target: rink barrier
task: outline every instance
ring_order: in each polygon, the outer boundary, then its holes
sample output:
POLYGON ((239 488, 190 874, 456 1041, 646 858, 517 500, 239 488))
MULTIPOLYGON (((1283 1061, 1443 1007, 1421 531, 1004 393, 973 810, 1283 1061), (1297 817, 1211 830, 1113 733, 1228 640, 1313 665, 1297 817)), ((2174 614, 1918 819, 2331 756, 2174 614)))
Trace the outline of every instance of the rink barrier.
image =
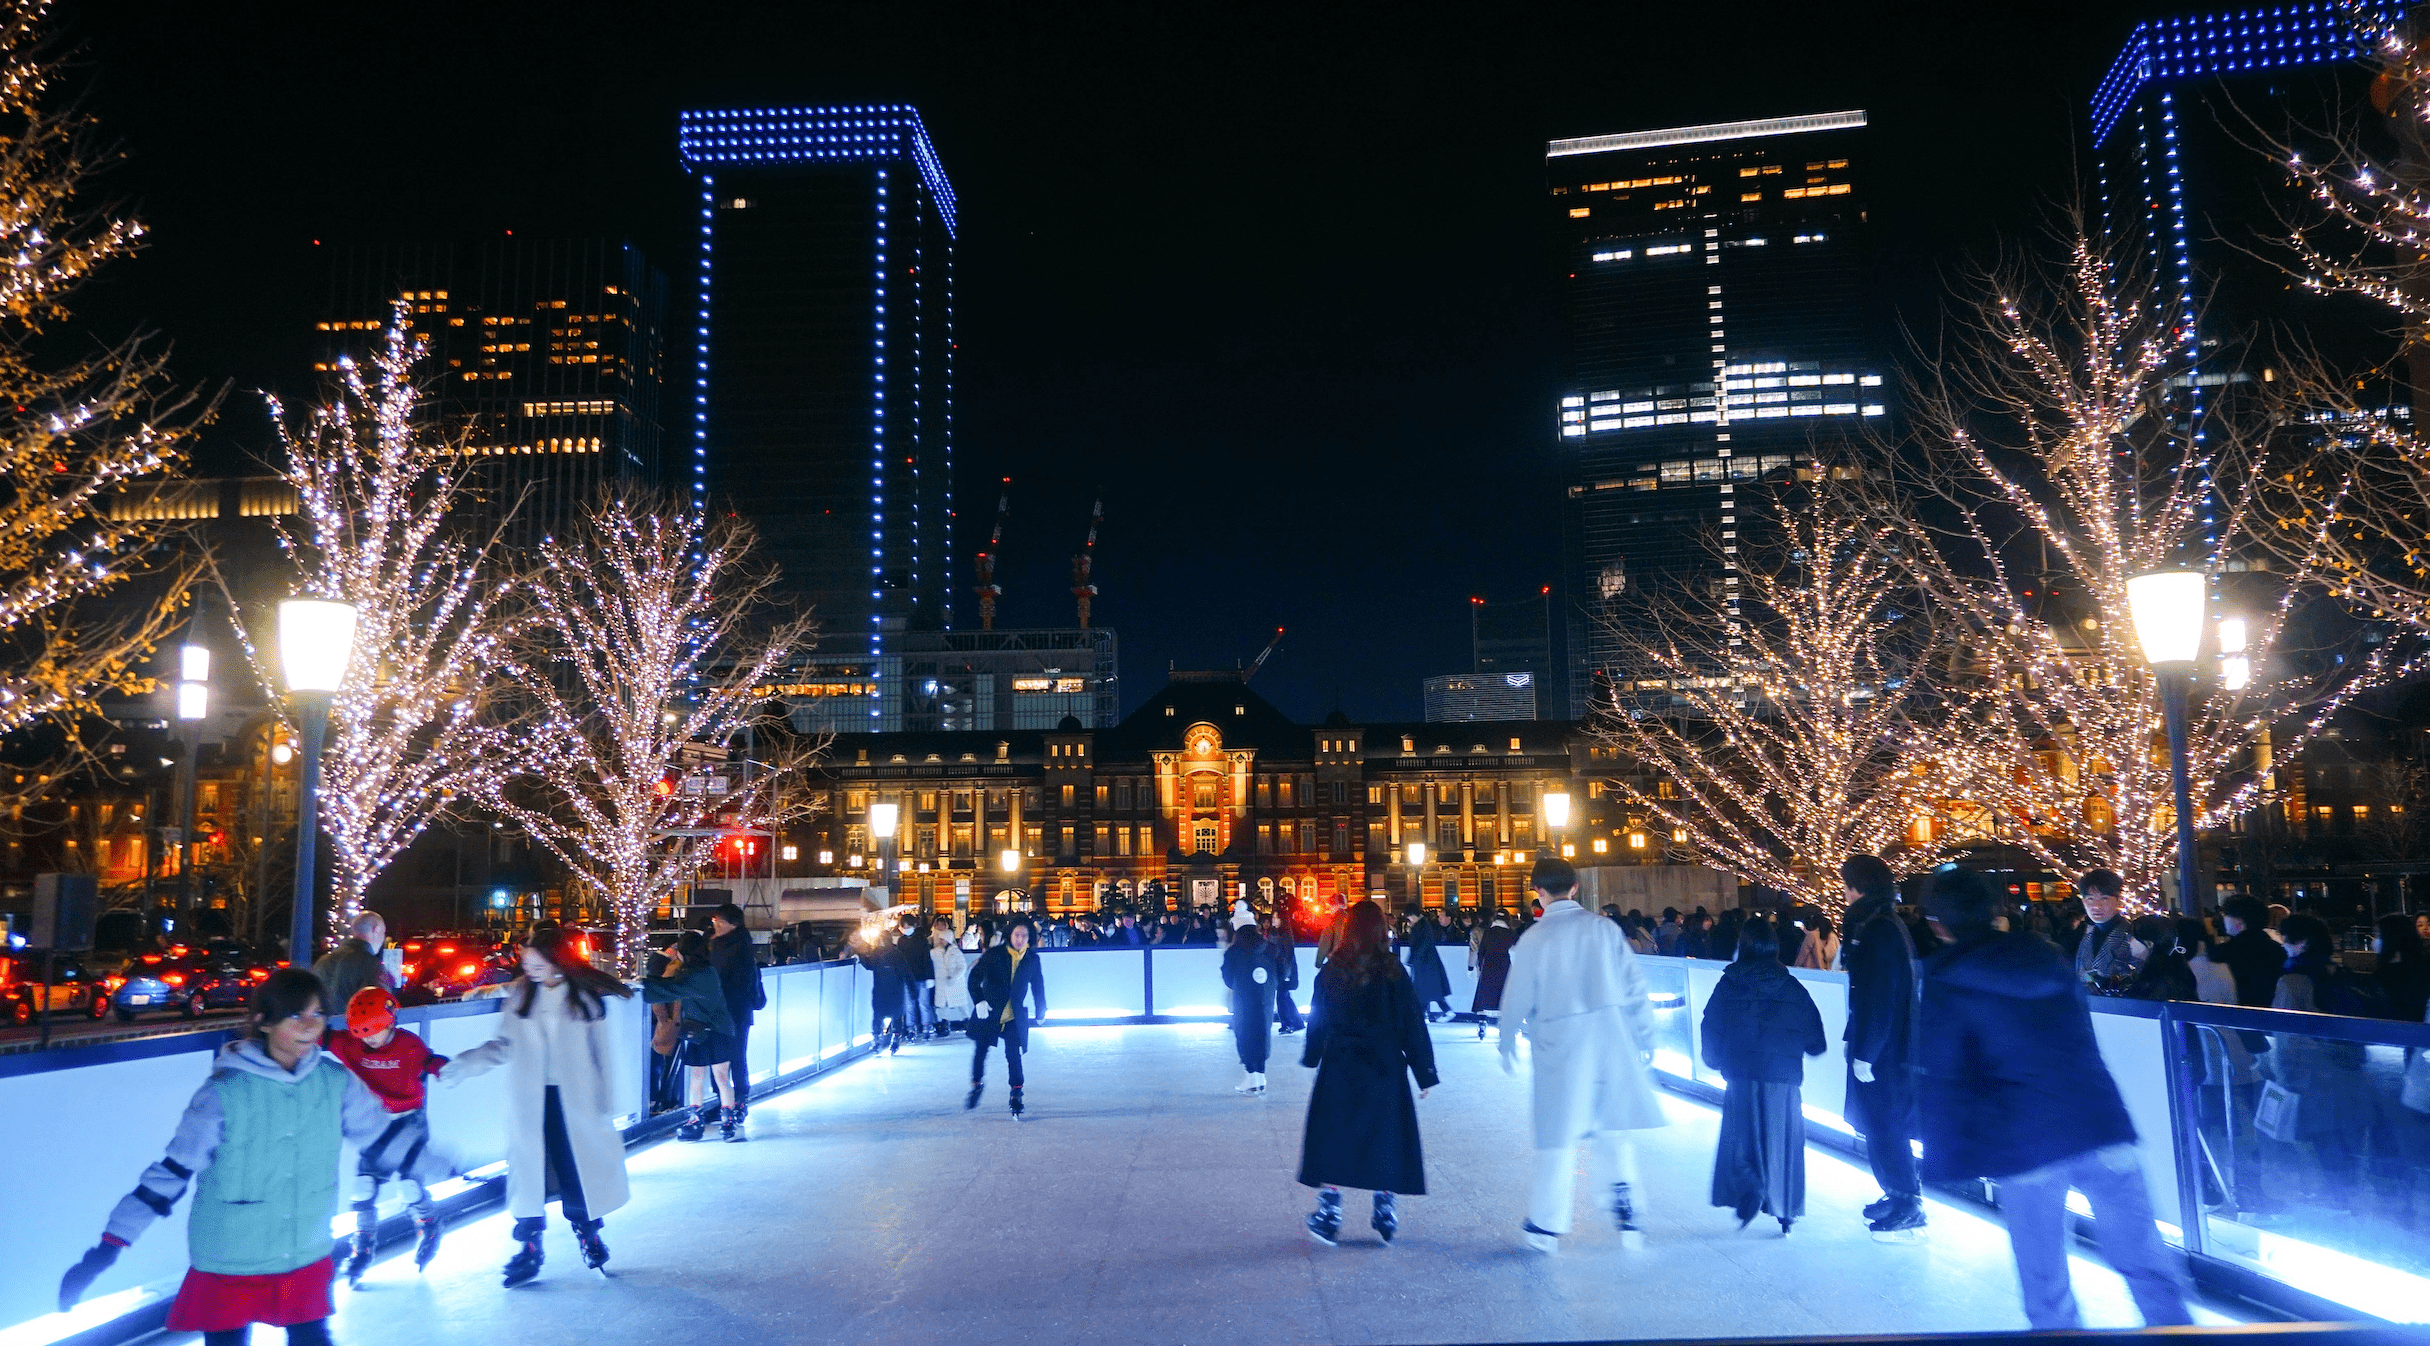
MULTIPOLYGON (((188 1034, 55 1048, 47 1052, 0 1057, 0 1149, 12 1168, 0 1217, 14 1251, 0 1263, 0 1346, 117 1346, 160 1329, 188 1262, 186 1243, 187 1200, 127 1250, 70 1314, 55 1313, 58 1278, 97 1237, 111 1209, 159 1153, 230 1030, 203 1029, 188 1034)), ((870 976, 857 962, 837 962, 762 968, 767 1007, 756 1012, 747 1051, 754 1099, 858 1060, 870 1052, 870 976)), ((434 1186, 433 1197, 450 1220, 503 1201, 507 1071, 497 1070, 450 1085, 432 1084, 429 1107, 434 1145, 452 1157, 466 1175, 434 1186)), ((646 1142, 676 1125, 673 1114, 650 1116, 650 1020, 639 995, 607 1001, 611 1030, 622 1043, 610 1088, 616 1122, 628 1145, 646 1142)), ((495 997, 399 1009, 399 1024, 450 1057, 487 1041, 506 1000, 495 997)), ((382 1247, 410 1240, 410 1228, 393 1195, 383 1195, 382 1247)), ((352 1213, 341 1208, 332 1231, 335 1244, 352 1228, 352 1213)), ((341 1153, 341 1173, 353 1172, 353 1149, 341 1153)))
MULTIPOLYGON (((2417 1323, 2430 1320, 2430 1266, 2419 1272, 2272 1229, 2209 1216, 2186 1222, 2184 1211, 2204 1211, 2204 1167, 2218 1164, 2220 1148, 2202 1134, 2202 1068, 2193 1058, 2205 1037, 2233 1032, 2331 1040, 2359 1045, 2386 1072, 2430 1048, 2430 1025, 2179 1001, 2146 1001, 2097 996, 2089 998, 2096 1044, 2135 1125, 2142 1170, 2162 1238, 2186 1254, 2191 1275, 2207 1290, 2303 1319, 2369 1319, 2417 1323)), ((1661 1084, 1686 1096, 1718 1104, 1727 1084, 1701 1057, 1698 1024, 1727 964, 1722 961, 1642 956, 1656 1010, 1654 1068, 1661 1084)), ((1845 1121, 1847 980, 1844 972, 1794 968, 1789 972, 1808 988, 1824 1021, 1828 1050, 1805 1061, 1802 1091, 1809 1140, 1863 1158, 1863 1141, 1845 1121)), ((1997 1182, 1982 1180, 1955 1190, 1962 1196, 1997 1206, 1997 1182)), ((2082 1234, 2094 1226, 2080 1195, 2070 1194, 2070 1209, 2082 1234)))

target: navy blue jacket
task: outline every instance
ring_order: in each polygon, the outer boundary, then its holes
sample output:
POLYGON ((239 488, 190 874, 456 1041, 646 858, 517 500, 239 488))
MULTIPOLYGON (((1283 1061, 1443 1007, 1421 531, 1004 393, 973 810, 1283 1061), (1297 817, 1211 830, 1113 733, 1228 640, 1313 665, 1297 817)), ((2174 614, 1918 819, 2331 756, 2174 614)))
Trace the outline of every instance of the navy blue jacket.
POLYGON ((2029 932, 2015 932, 1947 947, 1925 963, 1919 1017, 1923 1178, 1934 1181, 2006 1177, 2135 1138, 2135 1131, 2095 1041, 2085 993, 2070 961, 2051 943, 2029 932))
POLYGON ((1727 966, 1707 1003, 1702 1022, 1702 1058, 1728 1080, 1800 1085, 1803 1079, 1803 1056, 1821 1055, 1829 1046, 1819 1012, 1806 988, 1774 958, 1741 958, 1727 966))

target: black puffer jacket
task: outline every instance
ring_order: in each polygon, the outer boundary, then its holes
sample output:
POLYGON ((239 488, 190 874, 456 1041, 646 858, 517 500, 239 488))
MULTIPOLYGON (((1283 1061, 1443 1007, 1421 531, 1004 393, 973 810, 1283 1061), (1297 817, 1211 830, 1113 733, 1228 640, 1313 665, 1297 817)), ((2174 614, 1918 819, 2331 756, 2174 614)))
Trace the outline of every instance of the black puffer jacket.
POLYGON ((1803 985, 1774 958, 1741 958, 1728 965, 1706 1006, 1702 1024, 1702 1058, 1730 1081, 1796 1084, 1803 1082, 1803 1057, 1823 1054, 1828 1045, 1819 1011, 1803 985))
POLYGON ((2054 945, 2026 931, 1949 946, 1926 962, 1921 999, 1921 1122, 1924 1178, 1935 1181, 2007 1177, 2100 1148, 2135 1140, 2135 1131, 2095 1040, 2084 989, 2068 959, 2054 945))

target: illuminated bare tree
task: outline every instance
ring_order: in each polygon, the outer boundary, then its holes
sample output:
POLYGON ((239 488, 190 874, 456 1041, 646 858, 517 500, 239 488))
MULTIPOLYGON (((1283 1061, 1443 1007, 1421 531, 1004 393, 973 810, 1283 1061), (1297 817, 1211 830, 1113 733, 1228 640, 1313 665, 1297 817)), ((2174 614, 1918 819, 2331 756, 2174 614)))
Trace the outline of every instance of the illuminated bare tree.
POLYGON ((1610 782, 1628 807, 1717 867, 1834 911, 1844 902, 1837 868, 1851 853, 1881 854, 1903 873, 1939 860, 1954 836, 1930 823, 1944 794, 1936 761, 1902 752, 1936 642, 1930 620, 1893 557, 1898 516, 1861 509, 1819 471, 1817 486, 1783 491, 1779 542, 1715 555, 1743 579, 1736 612, 1720 590, 1664 591, 1613 622, 1612 633, 1633 680, 1615 689, 1616 708, 1598 720, 1603 740, 1652 779, 1610 782))
POLYGON ((135 337, 60 367, 42 367, 34 345, 68 318, 67 299, 98 268, 135 250, 145 230, 130 218, 77 205, 95 158, 89 118, 43 106, 60 67, 42 51, 47 6, 39 0, 0 2, 0 735, 95 713, 100 696, 150 690, 140 667, 178 623, 202 562, 191 550, 165 546, 166 525, 112 505, 136 479, 176 470, 186 441, 217 404, 169 382, 166 346, 135 337))
MULTIPOLYGON (((320 820, 332 843, 334 890, 329 929, 337 932, 359 912, 370 883, 459 797, 477 795, 500 769, 490 745, 490 689, 504 656, 500 602, 513 589, 495 532, 467 531, 456 508, 467 499, 468 457, 426 422, 413 374, 424 350, 401 309, 365 361, 340 356, 323 403, 291 420, 276 398, 269 399, 285 453, 284 474, 299 496, 300 514, 281 528, 281 540, 301 570, 301 594, 353 604, 358 614, 351 664, 331 703, 320 820)), ((247 637, 257 671, 275 703, 280 682, 247 637)))
POLYGON ((2254 592, 2274 577, 2230 568, 2252 522, 2250 486, 2226 485, 2221 468, 2268 431, 2267 418, 2221 400, 2194 426, 2170 401, 2170 377, 2187 373, 2175 314, 2147 280, 2076 234, 2052 268, 2021 262, 1985 280, 1956 350, 1912 396, 1913 446, 1881 460, 1884 470, 1907 472, 1928 499, 1901 543, 1910 576, 1963 633, 1961 676, 1944 680, 1952 710, 1912 746, 1951 765, 1953 795, 1984 810, 1984 825, 2061 874, 2098 866, 2123 874, 2135 901, 2154 902, 2174 865, 2173 797, 2154 677, 2135 639, 2126 582, 2139 572, 2193 566, 2219 579, 2221 660, 2199 680, 2190 713, 2189 756, 2198 827, 2217 827, 2264 799, 2271 757, 2291 758, 2353 694, 2399 673, 2387 645, 2344 652, 2296 649, 2290 624, 2301 595, 2294 587, 2254 592))
POLYGON ((522 827, 613 909, 619 970, 637 976, 648 951, 644 938, 651 916, 714 858, 710 833, 770 831, 807 798, 783 787, 801 763, 794 754, 721 768, 722 793, 682 769, 702 750, 719 757, 748 729, 771 727, 772 677, 809 643, 806 620, 770 620, 772 573, 751 565, 749 528, 727 517, 711 522, 671 502, 626 493, 597 505, 572 539, 545 541, 523 589, 529 608, 504 671, 532 708, 527 729, 496 744, 516 764, 513 776, 485 781, 485 800, 522 827))

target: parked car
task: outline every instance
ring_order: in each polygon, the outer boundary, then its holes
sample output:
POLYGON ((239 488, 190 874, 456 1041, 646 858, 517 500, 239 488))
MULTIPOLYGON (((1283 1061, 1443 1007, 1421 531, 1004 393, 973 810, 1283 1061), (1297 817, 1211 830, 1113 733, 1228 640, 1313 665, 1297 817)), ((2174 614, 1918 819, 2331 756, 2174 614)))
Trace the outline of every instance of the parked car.
POLYGON ((400 1001, 415 1005, 460 996, 467 990, 490 981, 511 978, 513 961, 509 952, 483 935, 439 935, 416 936, 399 943, 403 959, 400 1001))
POLYGON ((199 954, 172 971, 183 971, 188 978, 180 989, 186 1003, 181 1008, 188 1017, 217 1010, 246 1008, 256 987, 270 975, 275 963, 257 958, 242 945, 231 941, 214 940, 199 954))
POLYGON ((103 981, 109 1008, 122 1023, 133 1022, 140 1013, 158 1010, 173 1011, 191 1019, 199 1012, 188 999, 184 991, 193 974, 186 963, 192 952, 187 946, 177 945, 162 951, 131 956, 124 968, 103 981))
POLYGON ((42 955, 0 951, 0 996, 9 1022, 19 1026, 31 1024, 40 1012, 82 1014, 97 1018, 107 1012, 107 998, 98 989, 100 979, 90 973, 80 955, 56 955, 51 963, 46 1000, 44 967, 42 955))

